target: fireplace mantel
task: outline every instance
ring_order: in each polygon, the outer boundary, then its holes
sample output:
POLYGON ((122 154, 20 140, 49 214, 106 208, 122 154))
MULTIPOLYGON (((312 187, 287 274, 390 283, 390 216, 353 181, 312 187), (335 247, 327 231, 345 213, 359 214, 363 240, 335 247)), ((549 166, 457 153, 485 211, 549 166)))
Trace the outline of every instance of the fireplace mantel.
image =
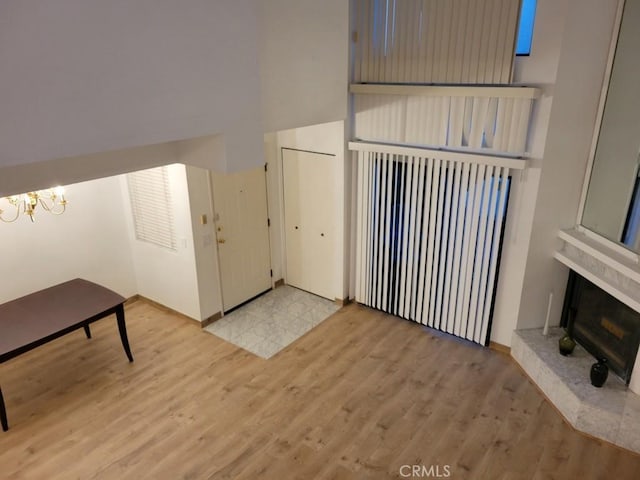
POLYGON ((560 231, 558 236, 563 242, 562 248, 554 253, 555 258, 636 311, 640 312, 640 266, 638 262, 638 256, 632 252, 623 252, 607 246, 585 233, 573 229, 560 231))
MULTIPOLYGON (((593 283, 634 310, 640 313, 640 266, 638 262, 638 255, 620 248, 609 247, 603 242, 585 232, 574 229, 559 231, 558 237, 562 242, 562 247, 553 254, 556 259, 577 273, 593 283)), ((636 359, 629 389, 640 396, 640 354, 636 359)))

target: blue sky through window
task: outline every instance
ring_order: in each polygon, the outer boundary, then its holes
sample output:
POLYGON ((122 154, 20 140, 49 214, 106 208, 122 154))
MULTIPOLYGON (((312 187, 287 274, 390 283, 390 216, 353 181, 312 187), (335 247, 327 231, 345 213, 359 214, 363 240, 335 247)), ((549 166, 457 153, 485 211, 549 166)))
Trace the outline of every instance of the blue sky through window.
POLYGON ((523 0, 519 24, 519 28, 517 38, 516 51, 516 55, 530 55, 531 47, 533 32, 537 0, 523 0))

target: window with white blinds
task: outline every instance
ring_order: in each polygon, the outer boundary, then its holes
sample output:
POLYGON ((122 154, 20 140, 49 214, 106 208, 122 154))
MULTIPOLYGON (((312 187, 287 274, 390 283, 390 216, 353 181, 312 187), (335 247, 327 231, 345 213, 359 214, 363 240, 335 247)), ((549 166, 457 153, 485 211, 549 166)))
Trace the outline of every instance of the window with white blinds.
POLYGON ((174 219, 168 171, 167 167, 159 167, 127 174, 127 178, 135 235, 137 240, 154 244, 175 251, 177 246, 174 224, 174 219))
POLYGON ((488 346, 510 184, 510 170, 525 167, 522 160, 357 142, 351 142, 349 148, 357 151, 356 284, 356 300, 360 303, 428 326, 483 345, 488 346))
POLYGON ((511 80, 520 5, 519 0, 355 0, 355 10, 354 83, 409 83, 490 84, 509 84, 511 80))

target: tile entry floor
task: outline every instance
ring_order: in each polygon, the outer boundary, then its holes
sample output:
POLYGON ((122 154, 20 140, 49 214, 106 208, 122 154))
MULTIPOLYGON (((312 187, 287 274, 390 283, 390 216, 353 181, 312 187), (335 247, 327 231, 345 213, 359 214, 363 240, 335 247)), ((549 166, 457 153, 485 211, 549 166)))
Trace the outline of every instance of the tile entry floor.
POLYGON ((270 291, 247 304, 237 309, 205 328, 205 330, 262 358, 268 359, 302 336, 341 308, 334 302, 290 286, 285 285, 270 291))

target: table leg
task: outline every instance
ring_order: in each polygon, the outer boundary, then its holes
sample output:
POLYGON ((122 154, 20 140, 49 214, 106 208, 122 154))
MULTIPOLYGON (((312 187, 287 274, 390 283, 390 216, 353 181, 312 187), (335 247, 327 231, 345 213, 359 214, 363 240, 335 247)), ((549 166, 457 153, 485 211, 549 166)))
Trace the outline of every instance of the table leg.
POLYGON ((133 357, 131 353, 127 334, 125 321, 124 308, 123 303, 117 307, 116 313, 118 326, 122 344, 126 354, 130 362, 133 362, 133 357))
POLYGON ((90 326, 85 324, 84 329, 87 339, 91 339, 92 338, 91 333, 90 326))
POLYGON ((8 422, 5 405, 3 397, 1 387, 0 390, 0 423, 1 421, 3 431, 8 431, 8 422))

